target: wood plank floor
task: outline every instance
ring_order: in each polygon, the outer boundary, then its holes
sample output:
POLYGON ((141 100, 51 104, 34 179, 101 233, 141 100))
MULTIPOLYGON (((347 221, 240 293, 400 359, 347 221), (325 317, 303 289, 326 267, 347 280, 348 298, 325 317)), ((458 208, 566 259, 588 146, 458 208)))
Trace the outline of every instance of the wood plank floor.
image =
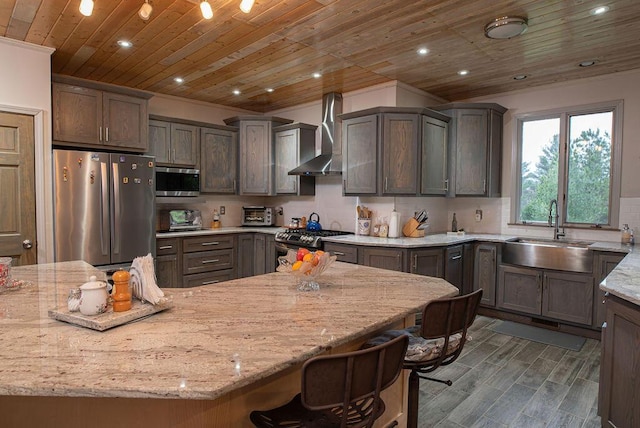
POLYGON ((560 427, 592 428, 600 427, 600 418, 597 414, 598 381, 600 362, 600 342, 589 338, 581 350, 577 352, 492 332, 489 328, 496 320, 478 315, 471 331, 472 340, 466 344, 462 354, 455 363, 434 372, 434 377, 453 380, 452 387, 421 379, 419 426, 445 428, 560 427))

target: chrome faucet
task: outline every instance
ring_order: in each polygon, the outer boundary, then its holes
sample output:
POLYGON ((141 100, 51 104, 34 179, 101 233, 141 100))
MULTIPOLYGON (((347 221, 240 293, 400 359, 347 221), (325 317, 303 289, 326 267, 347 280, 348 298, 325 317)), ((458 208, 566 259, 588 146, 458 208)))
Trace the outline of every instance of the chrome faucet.
POLYGON ((549 209, 549 213, 548 222, 549 226, 554 226, 554 220, 555 218, 554 236, 553 240, 557 240, 561 237, 565 237, 564 226, 561 233, 559 230, 559 217, 557 205, 557 199, 552 199, 550 203, 549 209), (551 214, 554 212, 554 206, 555 208, 555 215, 551 214))

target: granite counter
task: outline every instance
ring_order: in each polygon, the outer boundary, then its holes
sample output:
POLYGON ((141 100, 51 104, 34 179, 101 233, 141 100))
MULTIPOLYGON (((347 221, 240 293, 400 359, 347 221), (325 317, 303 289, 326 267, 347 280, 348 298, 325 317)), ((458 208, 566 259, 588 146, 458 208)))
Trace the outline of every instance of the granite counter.
MULTIPOLYGON (((49 319, 47 310, 65 304, 68 290, 85 282, 90 275, 104 275, 84 262, 66 262, 13 268, 14 278, 33 282, 26 287, 0 295, 0 415, 32 416, 33 409, 48 409, 47 418, 61 418, 82 404, 95 411, 124 397, 130 412, 139 415, 143 408, 154 409, 154 420, 172 417, 162 413, 175 405, 208 422, 221 416, 214 409, 242 401, 244 395, 263 390, 279 376, 294 377, 302 363, 310 357, 354 345, 383 330, 404 324, 431 299, 458 294, 458 290, 444 280, 336 262, 320 279, 321 289, 317 292, 299 292, 292 276, 280 272, 190 289, 164 289, 173 299, 174 307, 143 320, 100 332, 49 319), (86 397, 99 398, 100 405, 86 397), (202 400, 207 404, 192 404, 202 400), (23 405, 23 413, 16 412, 23 405)), ((269 401, 270 392, 248 401, 254 405, 269 401)))

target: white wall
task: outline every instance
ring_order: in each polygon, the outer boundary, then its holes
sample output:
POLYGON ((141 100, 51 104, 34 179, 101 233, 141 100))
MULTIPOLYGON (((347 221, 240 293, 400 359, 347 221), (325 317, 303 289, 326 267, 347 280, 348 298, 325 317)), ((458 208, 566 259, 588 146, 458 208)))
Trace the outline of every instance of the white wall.
MULTIPOLYGON (((508 225, 510 214, 510 199, 514 190, 512 184, 512 152, 516 141, 515 116, 520 114, 615 100, 624 100, 624 107, 622 145, 622 163, 620 224, 628 223, 634 229, 637 236, 640 231, 640 170, 638 162, 640 158, 640 95, 640 70, 629 71, 550 85, 467 100, 471 102, 495 102, 509 109, 504 118, 504 137, 501 216, 500 228, 496 232, 529 236, 551 236, 552 232, 546 227, 520 227, 508 225)), ((619 231, 609 231, 571 230, 567 229, 568 238, 617 241, 620 237, 619 231)), ((473 203, 456 202, 469 212, 474 211, 473 203)))
POLYGON ((224 119, 239 115, 262 115, 260 113, 194 100, 190 100, 178 97, 159 94, 155 94, 149 101, 149 114, 192 120, 215 124, 224 125, 224 119))
POLYGON ((51 71, 50 59, 53 49, 43 47, 2 37, 0 37, 0 111, 19 113, 34 116, 35 146, 37 247, 37 258, 39 263, 53 262, 53 200, 51 182, 51 71))

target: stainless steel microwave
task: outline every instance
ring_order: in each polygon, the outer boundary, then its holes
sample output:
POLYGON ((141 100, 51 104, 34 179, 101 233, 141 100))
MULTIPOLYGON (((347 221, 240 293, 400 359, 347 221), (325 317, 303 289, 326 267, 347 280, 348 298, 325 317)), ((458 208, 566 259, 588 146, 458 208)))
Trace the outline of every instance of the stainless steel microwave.
POLYGON ((156 166, 156 196, 176 196, 180 197, 187 196, 198 196, 200 191, 200 171, 197 169, 192 169, 169 167, 160 167, 156 166))

